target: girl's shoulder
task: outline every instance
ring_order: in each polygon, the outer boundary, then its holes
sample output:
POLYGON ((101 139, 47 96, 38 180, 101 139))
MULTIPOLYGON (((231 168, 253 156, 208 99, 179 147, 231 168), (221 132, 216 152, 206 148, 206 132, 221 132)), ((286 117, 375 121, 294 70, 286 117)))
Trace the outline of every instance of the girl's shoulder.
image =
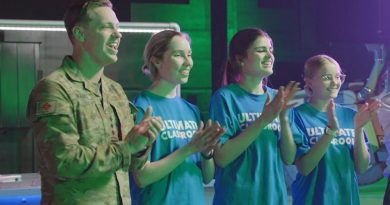
POLYGON ((335 104, 336 113, 352 114, 353 116, 357 111, 356 112, 357 108, 349 107, 348 105, 348 107, 343 105, 337 104, 335 104))
POLYGON ((181 103, 182 103, 192 110, 198 113, 200 113, 200 109, 194 104, 190 102, 183 98, 179 98, 177 99, 181 101, 181 103))

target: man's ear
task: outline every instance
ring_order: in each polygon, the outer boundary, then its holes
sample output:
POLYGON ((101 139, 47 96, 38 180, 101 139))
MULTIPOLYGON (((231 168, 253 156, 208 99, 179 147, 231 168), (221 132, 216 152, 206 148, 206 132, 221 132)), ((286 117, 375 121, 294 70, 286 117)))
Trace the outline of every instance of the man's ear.
POLYGON ((84 42, 85 38, 83 31, 83 29, 81 27, 77 26, 75 26, 72 31, 73 33, 74 38, 81 42, 84 42))

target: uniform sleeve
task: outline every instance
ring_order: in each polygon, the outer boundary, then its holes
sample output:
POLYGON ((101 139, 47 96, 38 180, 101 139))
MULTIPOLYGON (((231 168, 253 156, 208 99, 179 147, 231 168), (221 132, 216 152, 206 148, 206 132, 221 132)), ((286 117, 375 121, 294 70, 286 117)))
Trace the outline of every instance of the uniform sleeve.
MULTIPOLYGON (((80 139, 79 128, 77 124, 75 113, 72 108, 73 104, 64 89, 57 83, 46 81, 41 81, 33 91, 30 96, 27 111, 27 117, 32 124, 33 134, 37 141, 39 152, 40 152, 41 162, 51 174, 61 178, 72 178, 95 177, 115 172, 119 169, 123 169, 127 170, 130 162, 130 153, 127 142, 121 141, 109 141, 109 143, 100 143, 88 142, 88 139, 80 139)), ((111 139, 111 135, 106 137, 111 139)), ((86 120, 94 120, 92 119, 83 119, 86 120)))
POLYGON ((310 147, 308 139, 306 135, 305 134, 303 124, 300 119, 297 115, 297 111, 295 109, 291 109, 289 113, 289 120, 290 122, 292 135, 294 139, 294 141, 297 147, 297 150, 295 158, 296 159, 300 158, 303 155, 307 153, 310 149, 310 147))
POLYGON ((136 155, 138 154, 132 155, 130 166, 129 169, 131 171, 133 171, 141 169, 146 162, 148 159, 149 161, 150 156, 149 156, 151 151, 151 147, 149 147, 145 150, 141 152, 143 153, 139 156, 136 155))
MULTIPOLYGON (((141 156, 137 156, 133 155, 132 158, 130 169, 130 171, 134 171, 140 169, 146 162, 146 161, 150 160, 150 154, 152 147, 153 146, 151 146, 147 148, 141 156)), ((140 97, 136 98, 134 102, 134 106, 136 107, 135 120, 135 124, 137 124, 141 121, 142 121, 144 114, 148 105, 140 102, 144 102, 138 98, 140 97)))
POLYGON ((211 120, 219 122, 221 126, 226 128, 226 131, 224 135, 220 137, 220 143, 224 144, 225 142, 234 136, 239 131, 235 129, 233 122, 231 113, 229 111, 229 105, 223 95, 222 95, 218 92, 213 95, 213 96, 210 102, 209 111, 210 118, 211 120))

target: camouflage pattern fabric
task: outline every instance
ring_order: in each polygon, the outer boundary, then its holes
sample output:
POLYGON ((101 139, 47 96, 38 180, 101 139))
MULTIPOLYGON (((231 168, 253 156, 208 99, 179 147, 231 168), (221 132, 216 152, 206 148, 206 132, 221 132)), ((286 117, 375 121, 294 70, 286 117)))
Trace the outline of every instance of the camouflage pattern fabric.
POLYGON ((137 169, 145 163, 147 157, 137 158, 131 156, 128 143, 124 139, 134 125, 133 115, 136 109, 129 103, 121 85, 102 75, 101 84, 94 84, 85 80, 79 71, 74 61, 68 55, 63 61, 61 67, 40 81, 33 90, 30 96, 27 111, 27 117, 32 124, 33 134, 38 146, 40 161, 40 171, 42 182, 42 204, 130 204, 128 172, 129 169, 137 169))

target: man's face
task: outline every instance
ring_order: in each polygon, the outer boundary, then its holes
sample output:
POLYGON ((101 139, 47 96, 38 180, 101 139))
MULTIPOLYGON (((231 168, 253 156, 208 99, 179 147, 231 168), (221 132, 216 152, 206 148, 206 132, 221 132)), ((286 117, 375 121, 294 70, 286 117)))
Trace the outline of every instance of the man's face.
POLYGON ((117 57, 118 49, 122 35, 118 32, 119 26, 119 22, 114 12, 111 8, 107 7, 98 7, 89 9, 87 14, 90 20, 83 27, 84 40, 83 45, 84 48, 87 52, 92 61, 102 66, 105 66, 113 63, 117 61, 117 57))

